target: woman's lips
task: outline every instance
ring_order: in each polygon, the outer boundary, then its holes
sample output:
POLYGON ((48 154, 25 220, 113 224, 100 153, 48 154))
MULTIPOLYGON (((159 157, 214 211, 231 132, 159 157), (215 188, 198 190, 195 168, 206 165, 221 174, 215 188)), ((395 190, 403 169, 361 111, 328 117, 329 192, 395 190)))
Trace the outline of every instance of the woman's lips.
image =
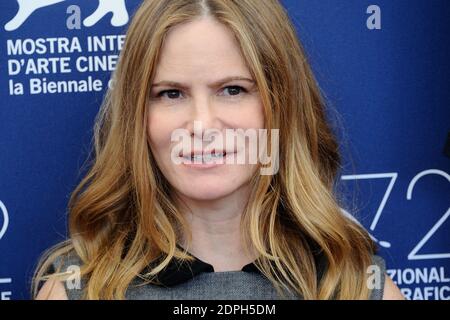
POLYGON ((232 153, 236 151, 234 150, 228 150, 230 151, 217 149, 212 149, 210 150, 194 150, 190 152, 189 151, 185 152, 183 151, 185 150, 180 151, 179 156, 188 158, 189 157, 203 155, 208 155, 221 154, 232 153))
POLYGON ((186 166, 186 167, 203 169, 215 167, 220 166, 226 164, 226 160, 228 156, 235 155, 235 152, 223 152, 199 154, 192 153, 191 157, 182 157, 182 164, 186 166), (220 154, 220 156, 215 156, 215 154, 220 154))

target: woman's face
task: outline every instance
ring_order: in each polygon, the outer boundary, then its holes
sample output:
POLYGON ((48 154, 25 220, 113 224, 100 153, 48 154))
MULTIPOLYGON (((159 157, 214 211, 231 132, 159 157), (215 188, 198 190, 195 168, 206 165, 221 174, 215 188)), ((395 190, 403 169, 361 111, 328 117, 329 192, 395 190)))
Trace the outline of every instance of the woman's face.
POLYGON ((170 30, 164 43, 151 90, 148 108, 148 134, 151 150, 162 173, 176 191, 183 196, 195 200, 213 200, 225 197, 239 191, 248 181, 257 168, 256 163, 228 164, 226 158, 248 152, 221 139, 220 143, 212 146, 211 140, 207 142, 202 134, 205 130, 214 129, 225 137, 225 129, 256 129, 264 128, 263 108, 256 84, 247 67, 234 36, 228 28, 210 17, 198 19, 176 26, 170 30), (180 141, 171 139, 173 131, 185 128, 192 146, 180 154, 180 159, 186 158, 185 162, 190 162, 192 154, 196 154, 197 162, 211 162, 208 156, 214 148, 218 154, 222 151, 228 152, 224 158, 213 158, 222 164, 215 165, 205 164, 181 164, 173 159, 172 150, 180 141), (201 130, 194 130, 194 120, 200 126, 201 130))

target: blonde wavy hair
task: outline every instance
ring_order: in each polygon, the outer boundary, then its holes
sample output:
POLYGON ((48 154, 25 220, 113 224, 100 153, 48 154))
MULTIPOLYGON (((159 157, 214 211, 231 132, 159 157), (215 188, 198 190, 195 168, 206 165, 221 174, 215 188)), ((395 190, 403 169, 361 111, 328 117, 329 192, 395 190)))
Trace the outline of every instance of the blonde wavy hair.
POLYGON ((247 250, 255 250, 260 255, 255 264, 283 296, 286 289, 306 299, 367 299, 370 293, 366 284, 367 276, 366 269, 371 264, 374 245, 367 232, 359 225, 343 215, 334 189, 336 173, 340 166, 338 145, 325 115, 324 101, 293 27, 285 10, 277 0, 148 0, 143 2, 131 21, 113 78, 115 86, 108 90, 96 120, 92 162, 86 175, 71 195, 68 207, 69 215, 69 239, 48 250, 41 259, 33 278, 32 294, 34 298, 41 282, 62 274, 58 273, 47 275, 46 271, 56 259, 75 252, 82 261, 81 274, 85 282, 84 299, 124 299, 126 291, 135 277, 141 277, 151 283, 157 274, 174 258, 188 260, 193 259, 176 245, 182 233, 191 237, 187 224, 175 203, 170 186, 159 170, 149 148, 147 136, 147 113, 149 92, 165 36, 171 27, 205 15, 211 16, 228 27, 234 33, 249 69, 257 84, 264 108, 266 129, 279 128, 279 171, 274 175, 255 175, 252 180, 252 191, 247 205, 242 215, 241 230, 247 250), (326 263, 323 274, 319 277, 316 257, 320 254, 326 263))

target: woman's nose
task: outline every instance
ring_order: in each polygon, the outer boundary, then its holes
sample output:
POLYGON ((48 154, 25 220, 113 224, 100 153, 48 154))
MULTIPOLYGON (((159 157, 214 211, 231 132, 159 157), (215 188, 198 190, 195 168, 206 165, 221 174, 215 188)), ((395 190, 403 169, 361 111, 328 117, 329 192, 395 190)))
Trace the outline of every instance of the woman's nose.
POLYGON ((218 123, 214 107, 213 99, 206 95, 202 95, 193 98, 192 103, 192 107, 188 130, 196 135, 203 135, 203 132, 208 129, 218 129, 217 127, 218 123), (198 132, 200 127, 201 127, 201 132, 198 132), (194 132, 194 122, 195 124, 195 132, 194 132))

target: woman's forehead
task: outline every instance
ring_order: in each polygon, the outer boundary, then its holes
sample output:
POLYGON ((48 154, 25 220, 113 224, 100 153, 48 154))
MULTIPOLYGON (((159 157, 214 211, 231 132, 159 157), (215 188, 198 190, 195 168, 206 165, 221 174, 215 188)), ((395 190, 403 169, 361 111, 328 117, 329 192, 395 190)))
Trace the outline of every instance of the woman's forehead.
MULTIPOLYGON (((185 75, 190 76, 200 75, 204 78, 210 75, 211 81, 219 77, 224 77, 224 72, 229 76, 249 76, 245 61, 241 54, 240 48, 232 33, 227 27, 213 19, 207 18, 201 18, 175 27, 168 34, 163 46, 160 58, 158 62, 156 75, 163 76, 166 74, 175 74, 181 78, 185 75)), ((184 79, 177 79, 181 81, 184 79)))

